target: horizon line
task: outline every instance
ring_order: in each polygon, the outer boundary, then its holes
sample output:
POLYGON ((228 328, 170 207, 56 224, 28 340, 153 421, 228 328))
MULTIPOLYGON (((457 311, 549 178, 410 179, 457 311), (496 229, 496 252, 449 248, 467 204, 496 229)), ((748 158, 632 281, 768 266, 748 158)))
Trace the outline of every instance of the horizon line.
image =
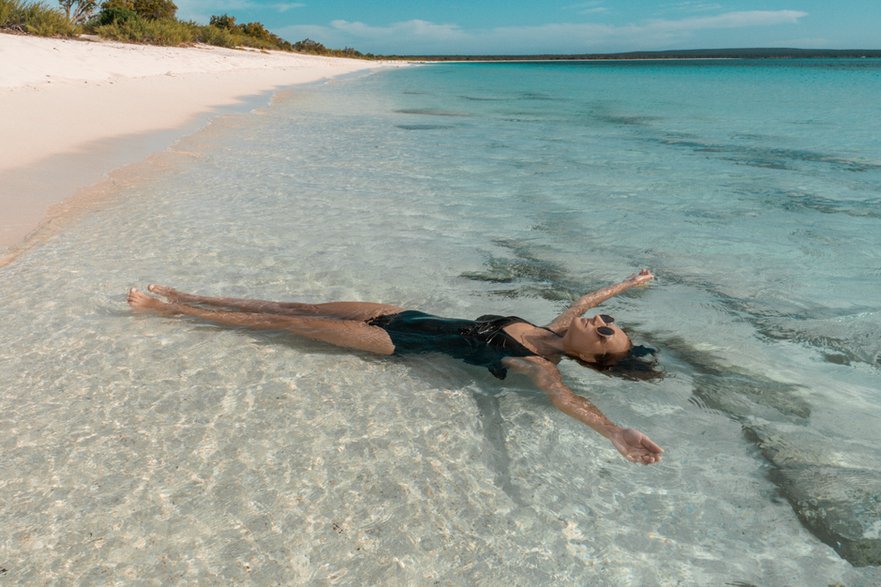
POLYGON ((543 59, 604 59, 645 58, 640 56, 678 55, 689 56, 717 54, 727 57, 790 57, 796 55, 816 57, 881 57, 881 49, 830 49, 783 47, 744 47, 742 48, 639 50, 608 52, 574 53, 523 53, 495 54, 445 53, 397 54, 375 55, 379 57, 386 57, 440 59, 543 59))

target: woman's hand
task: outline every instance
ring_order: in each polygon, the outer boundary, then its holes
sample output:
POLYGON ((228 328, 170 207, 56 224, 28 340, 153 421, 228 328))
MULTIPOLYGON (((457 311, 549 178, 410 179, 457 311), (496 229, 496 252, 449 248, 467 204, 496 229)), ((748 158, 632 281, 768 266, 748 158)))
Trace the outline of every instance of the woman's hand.
POLYGON ((633 428, 619 428, 608 436, 612 443, 626 459, 634 463, 650 464, 658 462, 662 459, 662 454, 663 450, 643 433, 633 428))
POLYGON ((654 279, 653 273, 648 269, 643 269, 630 277, 626 280, 630 282, 634 285, 642 285, 654 279))

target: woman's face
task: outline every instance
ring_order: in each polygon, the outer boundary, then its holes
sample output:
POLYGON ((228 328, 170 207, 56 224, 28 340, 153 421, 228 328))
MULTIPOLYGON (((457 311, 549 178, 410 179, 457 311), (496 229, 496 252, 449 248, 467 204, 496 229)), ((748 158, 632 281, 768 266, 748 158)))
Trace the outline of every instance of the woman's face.
POLYGON ((614 318, 605 314, 599 314, 589 318, 576 318, 570 325, 564 337, 564 347, 567 353, 589 363, 596 363, 601 356, 620 354, 629 350, 632 346, 630 339, 614 322, 614 318))

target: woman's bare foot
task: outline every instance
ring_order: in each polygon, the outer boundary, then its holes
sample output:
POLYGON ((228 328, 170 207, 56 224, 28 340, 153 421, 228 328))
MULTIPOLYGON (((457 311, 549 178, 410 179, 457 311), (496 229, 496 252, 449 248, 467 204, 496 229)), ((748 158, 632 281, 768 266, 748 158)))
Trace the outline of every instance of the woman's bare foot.
POLYGON ((163 302, 145 294, 135 288, 131 288, 128 293, 127 297, 127 301, 134 311, 150 311, 168 315, 172 315, 177 313, 174 309, 174 305, 163 302))
POLYGON ((173 288, 158 284, 149 284, 147 288, 150 292, 163 296, 171 302, 177 302, 181 301, 183 297, 182 294, 173 288))

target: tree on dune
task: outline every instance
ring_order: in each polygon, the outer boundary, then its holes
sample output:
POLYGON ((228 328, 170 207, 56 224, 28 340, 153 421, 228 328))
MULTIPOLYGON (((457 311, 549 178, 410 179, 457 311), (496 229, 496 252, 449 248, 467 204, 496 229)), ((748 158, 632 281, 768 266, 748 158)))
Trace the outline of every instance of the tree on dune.
POLYGON ((176 15, 177 7, 171 0, 105 0, 101 5, 102 12, 119 15, 130 14, 135 14, 141 17, 149 20, 168 19, 174 19, 176 15))
POLYGON ((222 29, 233 31, 237 30, 238 26, 236 23, 236 18, 226 14, 217 16, 211 16, 209 22, 210 26, 213 26, 222 29))
POLYGON ((157 20, 160 19, 174 19, 176 15, 177 7, 171 0, 133 0, 133 8, 136 13, 144 18, 157 20))
POLYGON ((76 25, 81 24, 88 20, 94 11, 97 5, 97 0, 59 0, 59 3, 64 10, 67 17, 70 22, 76 25))

